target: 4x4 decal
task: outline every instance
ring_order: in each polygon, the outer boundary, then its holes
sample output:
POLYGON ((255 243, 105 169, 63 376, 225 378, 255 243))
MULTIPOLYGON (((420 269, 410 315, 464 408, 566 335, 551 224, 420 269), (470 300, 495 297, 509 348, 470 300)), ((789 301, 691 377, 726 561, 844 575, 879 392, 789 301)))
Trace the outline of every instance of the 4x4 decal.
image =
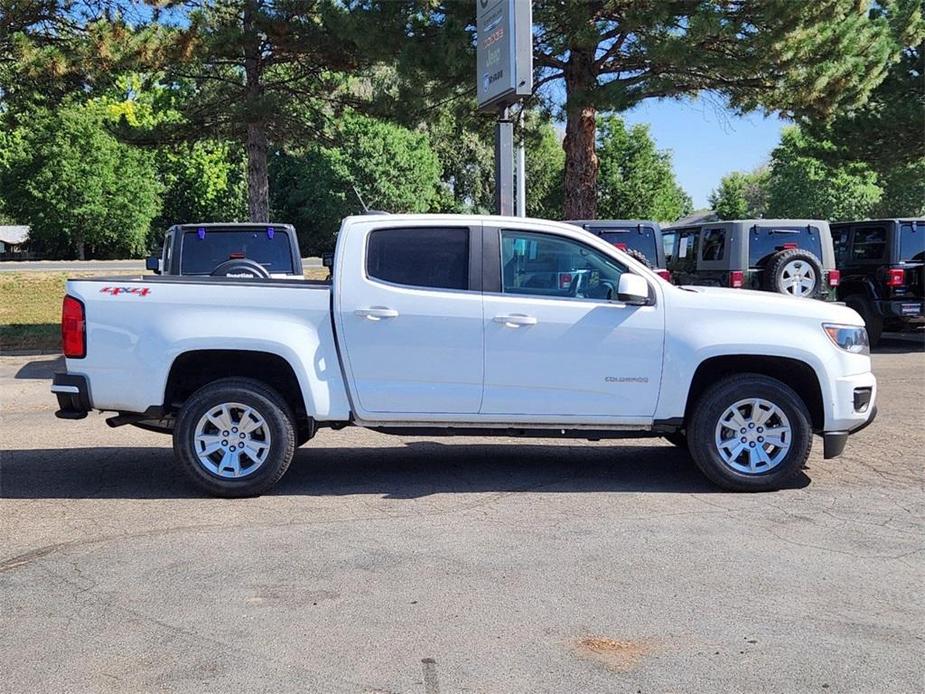
POLYGON ((105 287, 100 290, 100 293, 107 293, 116 296, 122 294, 132 294, 144 297, 148 295, 151 291, 151 289, 147 287, 105 287))

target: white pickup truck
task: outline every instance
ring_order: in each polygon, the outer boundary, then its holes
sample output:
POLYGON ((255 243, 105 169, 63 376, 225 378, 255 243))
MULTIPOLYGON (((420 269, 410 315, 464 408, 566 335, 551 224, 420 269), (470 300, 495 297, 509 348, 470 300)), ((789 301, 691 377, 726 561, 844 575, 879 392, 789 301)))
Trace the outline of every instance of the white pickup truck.
POLYGON ((740 290, 675 287, 604 240, 569 224, 519 218, 435 215, 347 217, 339 231, 331 281, 177 276, 69 280, 63 306, 62 333, 67 370, 53 378, 61 419, 81 419, 92 409, 116 412, 108 421, 171 433, 177 462, 198 486, 215 495, 240 496, 264 493, 284 475, 296 449, 320 429, 359 426, 391 434, 565 437, 584 439, 661 436, 687 448, 704 475, 727 490, 775 490, 800 471, 810 452, 813 432, 823 437, 825 459, 840 455, 849 436, 874 418, 876 389, 863 321, 852 309, 822 302, 740 290))

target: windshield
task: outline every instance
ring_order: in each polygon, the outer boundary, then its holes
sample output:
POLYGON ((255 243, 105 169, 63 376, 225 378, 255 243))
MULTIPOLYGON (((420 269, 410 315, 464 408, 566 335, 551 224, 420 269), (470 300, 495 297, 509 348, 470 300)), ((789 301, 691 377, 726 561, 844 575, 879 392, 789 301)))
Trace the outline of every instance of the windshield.
POLYGON ((638 228, 634 227, 619 228, 609 227, 588 227, 588 230, 609 243, 623 250, 632 249, 642 253, 651 264, 656 265, 658 260, 655 231, 650 227, 643 226, 638 228))
POLYGON ((286 231, 262 226, 254 229, 216 229, 204 228, 204 233, 198 230, 184 232, 181 250, 180 274, 210 274, 217 267, 228 260, 245 258, 255 261, 264 267, 271 273, 294 273, 294 267, 289 236, 286 231))
POLYGON ((925 260, 925 221, 920 221, 914 222, 906 222, 901 224, 900 231, 900 254, 899 258, 900 262, 907 261, 921 261, 925 260))

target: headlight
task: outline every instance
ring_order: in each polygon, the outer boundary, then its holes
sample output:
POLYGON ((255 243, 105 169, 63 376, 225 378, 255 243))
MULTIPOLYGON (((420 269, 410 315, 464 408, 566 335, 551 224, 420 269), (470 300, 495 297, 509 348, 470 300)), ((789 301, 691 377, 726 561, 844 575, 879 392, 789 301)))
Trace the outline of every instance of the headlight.
POLYGON ((857 354, 870 354, 868 337, 866 329, 863 327, 833 324, 823 324, 823 328, 834 344, 840 348, 846 351, 857 354))

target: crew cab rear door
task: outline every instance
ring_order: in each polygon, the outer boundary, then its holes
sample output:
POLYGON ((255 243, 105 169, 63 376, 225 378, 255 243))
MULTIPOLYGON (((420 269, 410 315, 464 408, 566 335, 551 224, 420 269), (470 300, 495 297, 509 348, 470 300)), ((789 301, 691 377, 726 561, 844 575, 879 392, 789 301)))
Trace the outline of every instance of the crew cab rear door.
POLYGON ((342 235, 335 260, 335 316, 341 355, 350 384, 354 409, 363 420, 439 420, 443 414, 477 414, 481 401, 483 373, 482 297, 479 284, 481 269, 481 227, 463 222, 401 219, 393 223, 357 221, 342 235))

